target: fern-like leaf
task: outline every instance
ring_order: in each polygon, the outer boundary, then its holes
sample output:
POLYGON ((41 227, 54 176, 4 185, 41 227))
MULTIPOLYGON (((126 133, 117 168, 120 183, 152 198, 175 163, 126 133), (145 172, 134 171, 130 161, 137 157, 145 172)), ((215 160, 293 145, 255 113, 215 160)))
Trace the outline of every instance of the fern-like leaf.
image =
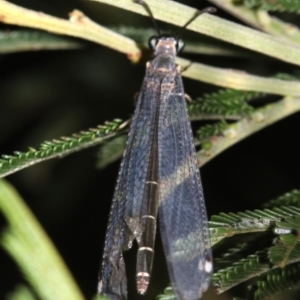
POLYGON ((269 209, 249 211, 234 213, 227 213, 229 214, 221 213, 218 215, 213 215, 209 223, 211 239, 213 245, 217 243, 223 239, 240 233, 262 232, 274 227, 275 223, 283 221, 288 217, 296 217, 300 216, 300 208, 294 207, 284 207, 269 209))
POLYGON ((255 110, 245 102, 263 95, 262 93, 256 92, 249 92, 230 89, 223 89, 214 93, 206 94, 202 97, 195 100, 189 107, 189 111, 191 116, 199 114, 218 114, 226 116, 235 115, 248 115, 250 114, 255 110))
POLYGON ((246 6, 250 8, 257 8, 268 11, 293 12, 296 13, 300 13, 300 4, 299 0, 271 0, 273 1, 267 0, 244 0, 245 7, 246 6))
MULTIPOLYGON (((262 211, 257 210, 251 212, 232 214, 221 214, 212 218, 218 224, 229 224, 227 233, 247 232, 251 232, 243 225, 249 223, 251 218, 238 221, 238 217, 249 215, 253 217, 253 223, 257 228, 261 224, 269 225, 268 229, 272 229, 275 234, 280 236, 274 239, 271 231, 266 232, 264 236, 258 236, 256 241, 249 241, 249 245, 245 244, 230 250, 228 254, 224 254, 219 258, 215 258, 215 267, 218 271, 213 275, 213 282, 219 293, 223 292, 244 281, 262 274, 278 267, 282 268, 289 264, 300 261, 300 244, 299 240, 300 224, 300 209, 295 207, 282 207, 280 208, 266 209, 262 211), (253 254, 248 254, 255 245, 255 249, 262 248, 253 254), (270 247, 272 240, 275 245, 270 247), (230 232, 230 227, 234 229, 230 232), (244 259, 242 255, 247 255, 244 259)), ((211 235, 213 243, 216 236, 211 235)), ((226 227, 223 225, 223 229, 226 227)))
POLYGON ((250 299, 258 300, 269 299, 274 299, 271 297, 292 289, 300 289, 300 263, 292 264, 282 269, 278 268, 270 269, 271 268, 266 259, 266 251, 258 251, 255 255, 251 255, 247 258, 234 263, 232 267, 222 270, 214 274, 213 279, 213 285, 217 287, 217 292, 221 293, 244 281, 259 275, 257 282, 257 286, 254 290, 254 297, 250 299))
POLYGON ((210 124, 203 126, 198 130, 197 135, 198 138, 201 142, 204 141, 204 140, 214 136, 218 136, 222 134, 228 127, 228 123, 224 120, 221 120, 221 121, 214 124, 210 124))
MULTIPOLYGON (((217 92, 212 93, 208 94, 204 94, 201 98, 197 98, 193 103, 189 105, 189 113, 192 118, 200 114, 215 115, 215 114, 224 116, 225 117, 237 115, 238 116, 247 116, 254 112, 254 108, 247 103, 247 102, 257 98, 265 95, 264 93, 249 91, 245 91, 230 89, 222 89, 217 92)), ((290 80, 299 80, 300 76, 298 72, 293 75, 285 73, 278 73, 272 77, 276 78, 289 81, 290 80)))
POLYGON ((258 278, 257 285, 255 289, 254 295, 253 299, 257 300, 261 300, 272 299, 277 296, 291 290, 300 288, 300 263, 297 263, 290 265, 283 269, 275 269, 268 272, 262 275, 258 278))
MULTIPOLYGON (((209 223, 211 240, 212 246, 226 237, 241 233, 265 232, 254 238, 247 243, 234 247, 221 257, 216 257, 214 263, 216 272, 213 276, 212 282, 217 288, 219 294, 229 289, 238 284, 276 268, 281 267, 280 263, 284 261, 286 265, 300 260, 300 247, 296 241, 298 236, 295 234, 291 240, 291 235, 281 234, 276 240, 276 246, 271 246, 274 239, 274 233, 278 233, 294 231, 300 229, 300 209, 295 207, 279 207, 271 209, 259 210, 234 213, 221 213, 212 217, 209 223), (280 230, 284 228, 286 231, 280 230), (274 229, 273 232, 269 229, 274 229)), ((163 295, 158 298, 164 300, 175 299, 171 288, 165 290, 163 295)), ((192 233, 191 235, 177 242, 178 246, 182 243, 188 243, 190 239, 196 238, 192 233)))
POLYGON ((300 205, 300 190, 293 190, 275 199, 271 200, 263 205, 263 207, 268 208, 270 208, 282 206, 294 206, 299 207, 300 205))
POLYGON ((224 252, 224 250, 221 255, 216 255, 214 259, 214 271, 216 272, 223 269, 230 267, 236 262, 249 256, 258 251, 263 251, 270 248, 273 244, 274 237, 274 233, 270 230, 264 232, 256 234, 247 235, 243 235, 243 239, 245 242, 237 245, 233 242, 237 239, 228 240, 226 244, 224 240, 223 246, 228 245, 231 247, 224 252))
POLYGON ((300 261, 300 239, 299 241, 300 233, 300 216, 296 216, 294 217, 287 217, 281 222, 276 222, 276 228, 275 232, 286 232, 289 234, 281 234, 275 241, 275 245, 269 249, 269 254, 270 260, 272 264, 277 265, 282 268, 289 262, 290 263, 294 261, 300 261))
POLYGON ((163 294, 158 295, 157 298, 159 300, 176 300, 176 296, 174 294, 171 286, 167 286, 169 287, 165 288, 163 294))
POLYGON ((99 126, 95 129, 91 129, 88 131, 78 133, 80 134, 75 134, 71 137, 62 137, 60 140, 46 141, 42 144, 38 150, 30 147, 28 152, 14 152, 14 155, 2 155, 2 159, 0 159, 0 177, 3 177, 35 164, 52 158, 65 156, 69 154, 101 143, 105 140, 118 134, 121 129, 123 129, 129 122, 122 123, 121 119, 116 119, 111 122, 107 122, 103 125, 99 126))
POLYGON ((212 279, 213 285, 217 288, 217 292, 221 293, 231 288, 236 285, 249 279, 259 275, 269 270, 270 268, 267 258, 267 249, 262 251, 258 251, 254 254, 250 255, 246 258, 233 263, 234 264, 230 267, 220 270, 214 274, 212 279))

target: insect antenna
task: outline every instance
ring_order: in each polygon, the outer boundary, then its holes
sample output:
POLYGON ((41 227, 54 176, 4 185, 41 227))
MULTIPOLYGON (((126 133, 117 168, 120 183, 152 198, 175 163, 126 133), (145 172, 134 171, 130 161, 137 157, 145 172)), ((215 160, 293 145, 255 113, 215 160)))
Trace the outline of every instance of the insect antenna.
POLYGON ((148 4, 142 0, 134 0, 134 2, 143 6, 148 13, 150 17, 152 20, 154 27, 156 30, 158 34, 159 37, 161 35, 160 30, 156 21, 150 8, 148 4))
POLYGON ((208 7, 200 11, 197 11, 193 17, 184 25, 180 28, 176 35, 176 37, 180 37, 180 36, 182 33, 187 27, 190 23, 191 23, 197 18, 201 15, 205 13, 214 13, 218 10, 216 8, 212 7, 208 7))

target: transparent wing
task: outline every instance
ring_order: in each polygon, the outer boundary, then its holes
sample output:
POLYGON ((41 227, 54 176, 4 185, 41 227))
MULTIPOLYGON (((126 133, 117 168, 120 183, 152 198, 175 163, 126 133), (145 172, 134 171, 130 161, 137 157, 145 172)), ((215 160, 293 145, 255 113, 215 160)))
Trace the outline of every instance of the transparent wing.
POLYGON ((99 281, 98 294, 104 294, 113 300, 127 299, 127 283, 123 253, 130 248, 133 240, 141 236, 142 228, 141 217, 147 209, 147 202, 142 199, 146 196, 145 189, 145 183, 150 159, 151 145, 154 128, 154 122, 157 102, 155 100, 159 91, 155 91, 152 86, 147 86, 148 79, 146 74, 137 104, 126 147, 124 152, 119 174, 116 186, 111 209, 104 250, 102 266, 99 281))
POLYGON ((196 155, 184 94, 181 77, 178 70, 174 70, 173 79, 165 78, 166 82, 172 83, 171 88, 162 84, 158 142, 159 152, 159 197, 160 201, 159 216, 161 235, 170 276, 174 291, 179 299, 193 300, 200 299, 203 292, 207 290, 212 272, 212 259, 206 212, 196 155))

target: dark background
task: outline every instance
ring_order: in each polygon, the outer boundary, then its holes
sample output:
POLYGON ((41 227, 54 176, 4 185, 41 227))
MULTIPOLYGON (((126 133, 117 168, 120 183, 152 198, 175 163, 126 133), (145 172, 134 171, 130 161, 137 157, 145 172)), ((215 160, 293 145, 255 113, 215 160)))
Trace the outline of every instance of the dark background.
MULTIPOLYGON (((29 145, 37 148, 43 141, 66 136, 98 125, 118 117, 125 120, 132 115, 134 107, 134 95, 139 89, 144 75, 145 63, 133 64, 124 55, 99 45, 87 43, 82 50, 28 52, 0 55, 0 154, 11 154, 15 151, 26 151, 29 145)), ((86 297, 90 299, 95 292, 108 215, 120 161, 113 164, 101 171, 95 168, 98 148, 94 147, 60 159, 54 159, 26 169, 7 178, 18 190, 51 238, 72 272, 86 297)), ((209 215, 231 211, 235 212, 260 208, 261 204, 299 186, 300 173, 299 146, 299 114, 296 114, 246 139, 215 158, 201 169, 202 181, 209 215)), ((123 25, 151 27, 149 19, 125 11, 99 4, 95 2, 50 0, 29 1, 13 1, 25 7, 40 11, 63 18, 71 11, 76 8, 82 11, 93 20, 103 25, 112 26, 123 25)), ((279 72, 296 72, 296 67, 253 53, 248 58, 203 56, 185 56, 200 62, 216 66, 244 70, 250 73, 266 76, 279 72)), ((154 299, 168 283, 167 272, 161 247, 158 239, 151 286, 146 297, 137 296, 134 290, 134 254, 126 253, 129 267, 130 294, 129 299, 154 299)), ((1 250, 0 266, 0 295, 1 299, 19 283, 22 279, 17 268, 8 255, 1 250)), ((184 79, 185 89, 192 99, 206 92, 217 91, 217 87, 190 80, 184 79)), ((179 1, 196 8, 203 8, 210 4, 203 1, 179 1)), ((286 20, 295 23, 294 15, 283 15, 286 20)), ((236 21, 221 11, 217 11, 219 16, 236 21)), ((237 289, 234 296, 245 296, 242 289, 237 289)), ((16 27, 0 24, 0 28, 12 30, 16 27)), ((192 36, 201 42, 201 34, 192 36)), ((277 101, 279 97, 270 97, 269 101, 277 101)), ((213 292, 206 299, 214 299, 213 292)), ((215 299, 228 299, 225 295, 215 299)), ((203 123, 192 124, 196 128, 203 123)))

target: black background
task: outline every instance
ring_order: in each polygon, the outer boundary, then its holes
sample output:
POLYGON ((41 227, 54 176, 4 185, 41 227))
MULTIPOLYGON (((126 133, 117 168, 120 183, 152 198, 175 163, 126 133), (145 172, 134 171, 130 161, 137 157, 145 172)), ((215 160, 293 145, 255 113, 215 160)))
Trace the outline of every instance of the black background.
MULTIPOLYGON (((132 64, 126 56, 99 45, 88 43, 82 50, 28 52, 0 55, 0 154, 12 154, 15 150, 26 151, 29 145, 37 148, 41 142, 62 136, 66 136, 95 126, 118 117, 125 120, 132 115, 134 107, 134 95, 139 89, 144 75, 145 64, 132 64)), ((100 171, 95 168, 98 148, 94 147, 71 155, 64 158, 47 161, 12 175, 7 178, 18 190, 49 235, 69 267, 86 297, 90 299, 95 292, 108 215, 119 165, 119 161, 100 171)), ((248 138, 218 156, 201 169, 202 181, 209 215, 225 212, 259 208, 261 204, 299 186, 300 173, 299 146, 299 114, 296 114, 248 138)), ((149 19, 115 8, 88 1, 67 1, 51 0, 27 1, 13 1, 24 7, 40 11, 63 18, 75 8, 81 10, 93 20, 103 25, 112 26, 123 25, 151 27, 149 19)), ((278 72, 294 72, 298 68, 254 53, 248 58, 234 58, 199 55, 190 56, 193 60, 220 67, 243 70, 253 74, 268 76, 278 72)), ((152 279, 148 294, 144 297, 137 296, 134 290, 134 254, 126 253, 129 267, 130 294, 129 299, 154 299, 168 283, 167 272, 161 247, 158 240, 152 279)), ((0 263, 0 294, 1 298, 15 287, 22 279, 17 268, 8 255, 1 250, 0 263)), ((204 93, 217 90, 217 87, 190 80, 184 79, 185 90, 192 97, 200 96, 204 93)), ((210 5, 204 1, 179 1, 199 9, 210 5)), ((212 291, 206 299, 228 299, 230 294, 216 297, 212 291)), ((239 22, 220 10, 216 13, 222 17, 239 22)), ((294 15, 287 14, 283 16, 289 22, 296 22, 294 15)), ((245 296, 242 289, 237 289, 234 296, 245 296)), ((12 30, 16 27, 1 24, 0 28, 12 30)), ((201 35, 193 35, 196 39, 201 40, 201 35)), ((280 97, 270 97, 273 102, 280 97)), ((201 124, 196 122, 195 129, 201 124)))

